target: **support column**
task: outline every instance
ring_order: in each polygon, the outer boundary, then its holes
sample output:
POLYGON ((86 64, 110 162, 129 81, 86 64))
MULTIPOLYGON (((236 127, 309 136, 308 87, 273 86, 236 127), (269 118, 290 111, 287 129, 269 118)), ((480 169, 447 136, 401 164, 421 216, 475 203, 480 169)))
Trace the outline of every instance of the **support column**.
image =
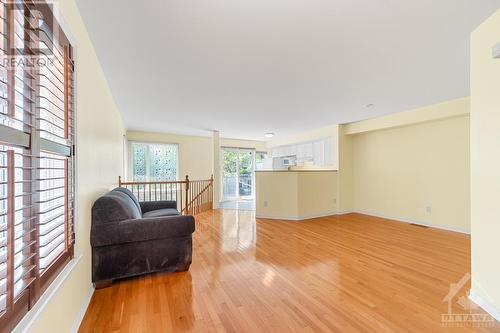
POLYGON ((213 208, 218 209, 220 204, 221 188, 221 180, 220 147, 220 135, 219 131, 213 131, 212 136, 213 161, 212 171, 214 179, 213 188, 213 208))
POLYGON ((353 209, 353 200, 352 183, 353 179, 352 168, 352 137, 351 137, 345 133, 345 125, 339 125, 338 132, 338 180, 337 184, 338 188, 337 197, 337 212, 340 214, 345 214, 351 212, 353 209))

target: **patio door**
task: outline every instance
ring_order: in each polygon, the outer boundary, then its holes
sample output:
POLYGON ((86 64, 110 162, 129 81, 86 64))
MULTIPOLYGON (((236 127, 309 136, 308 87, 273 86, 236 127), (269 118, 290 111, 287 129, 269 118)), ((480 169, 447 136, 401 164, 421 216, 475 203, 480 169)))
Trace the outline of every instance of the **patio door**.
POLYGON ((254 197, 254 176, 255 154, 255 150, 250 149, 232 148, 222 148, 221 151, 222 156, 221 160, 222 176, 222 201, 244 199, 250 199, 254 197))

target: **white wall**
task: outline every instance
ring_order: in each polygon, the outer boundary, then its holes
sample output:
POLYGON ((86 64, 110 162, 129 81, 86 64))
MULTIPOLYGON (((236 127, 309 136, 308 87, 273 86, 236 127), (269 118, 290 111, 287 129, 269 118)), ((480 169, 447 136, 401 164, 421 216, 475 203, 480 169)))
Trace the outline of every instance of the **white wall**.
MULTIPOLYGON (((81 258, 47 303, 37 313, 34 309, 25 320, 16 328, 20 331, 28 325, 28 321, 34 314, 36 319, 30 328, 30 332, 69 332, 79 315, 92 287, 91 280, 90 217, 91 207, 96 198, 117 185, 117 180, 122 171, 123 139, 124 129, 121 117, 116 107, 92 45, 74 0, 57 1, 64 21, 63 25, 69 29, 76 42, 76 90, 77 178, 77 213, 75 222, 76 228, 76 238, 75 257, 81 258)), ((38 308, 44 304, 38 303, 38 308)))
POLYGON ((472 287, 471 294, 472 298, 500 320, 500 267, 497 259, 500 252, 500 98, 500 59, 492 59, 492 47, 500 42, 500 11, 497 12, 472 33, 471 48, 471 204, 472 258, 472 287))

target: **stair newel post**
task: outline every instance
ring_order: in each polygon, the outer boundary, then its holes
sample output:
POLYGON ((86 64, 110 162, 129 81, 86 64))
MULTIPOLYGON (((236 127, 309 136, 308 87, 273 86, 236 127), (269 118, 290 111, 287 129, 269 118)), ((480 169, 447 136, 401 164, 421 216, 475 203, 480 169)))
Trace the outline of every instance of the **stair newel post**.
POLYGON ((186 186, 185 190, 186 208, 186 215, 190 214, 189 213, 189 195, 190 183, 188 175, 187 174, 185 178, 186 186))

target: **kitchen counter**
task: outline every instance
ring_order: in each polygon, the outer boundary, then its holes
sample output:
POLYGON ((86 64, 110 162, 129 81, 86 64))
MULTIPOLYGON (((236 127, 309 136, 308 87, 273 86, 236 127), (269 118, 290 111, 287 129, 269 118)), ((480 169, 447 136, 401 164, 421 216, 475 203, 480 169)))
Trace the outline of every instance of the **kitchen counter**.
POLYGON ((299 220, 336 214, 337 198, 337 188, 338 172, 332 169, 302 168, 287 170, 264 170, 256 171, 256 216, 259 218, 264 218, 288 220, 299 220))

